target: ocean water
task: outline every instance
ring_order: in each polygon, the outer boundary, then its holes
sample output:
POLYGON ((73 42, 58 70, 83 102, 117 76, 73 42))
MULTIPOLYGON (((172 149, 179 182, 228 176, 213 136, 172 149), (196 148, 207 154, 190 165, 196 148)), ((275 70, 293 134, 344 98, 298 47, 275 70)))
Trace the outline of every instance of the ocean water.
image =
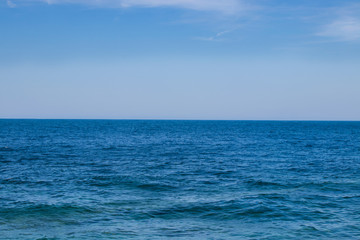
POLYGON ((277 239, 360 239, 360 122, 294 122, 238 121, 182 121, 32 120, 0 120, 0 239, 277 239))

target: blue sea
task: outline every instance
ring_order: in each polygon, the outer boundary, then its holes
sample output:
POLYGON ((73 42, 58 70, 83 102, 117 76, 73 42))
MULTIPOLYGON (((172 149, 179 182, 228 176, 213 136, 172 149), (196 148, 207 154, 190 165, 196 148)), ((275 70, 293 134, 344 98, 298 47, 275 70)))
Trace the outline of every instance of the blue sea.
POLYGON ((360 239, 360 122, 221 121, 90 120, 0 120, 0 239, 257 239, 360 239))

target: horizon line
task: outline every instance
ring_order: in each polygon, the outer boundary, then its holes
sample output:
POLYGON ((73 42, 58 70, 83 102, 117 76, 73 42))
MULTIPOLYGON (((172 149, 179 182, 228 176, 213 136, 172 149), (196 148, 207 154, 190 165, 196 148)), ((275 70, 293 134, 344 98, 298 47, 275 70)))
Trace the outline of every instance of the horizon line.
POLYGON ((268 121, 277 122, 360 122, 360 120, 333 120, 323 119, 325 120, 317 119, 313 119, 315 120, 309 119, 199 119, 193 118, 195 119, 167 118, 4 118, 0 117, 0 120, 88 120, 117 121, 253 121, 264 122, 268 121))

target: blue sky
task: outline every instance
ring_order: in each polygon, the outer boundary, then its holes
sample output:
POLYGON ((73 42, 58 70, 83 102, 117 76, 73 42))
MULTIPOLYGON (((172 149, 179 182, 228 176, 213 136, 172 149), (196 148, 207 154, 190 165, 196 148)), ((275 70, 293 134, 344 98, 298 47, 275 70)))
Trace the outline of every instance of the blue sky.
POLYGON ((360 1, 345 0, 189 0, 0 0, 0 118, 94 118, 129 119, 209 119, 346 120, 360 120, 360 1))

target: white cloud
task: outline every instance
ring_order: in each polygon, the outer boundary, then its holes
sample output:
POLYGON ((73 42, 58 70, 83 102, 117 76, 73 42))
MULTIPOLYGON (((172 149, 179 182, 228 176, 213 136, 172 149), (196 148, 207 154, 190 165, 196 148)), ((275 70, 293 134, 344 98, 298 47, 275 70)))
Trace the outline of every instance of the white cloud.
POLYGON ((133 7, 175 7, 179 8, 195 10, 200 11, 210 11, 219 12, 225 14, 234 14, 239 12, 243 10, 245 6, 242 0, 34 0, 45 2, 49 4, 66 4, 70 3, 79 4, 89 5, 103 7, 118 7, 122 8, 133 7))
POLYGON ((324 26, 323 30, 318 33, 317 35, 319 36, 330 37, 338 39, 338 40, 349 41, 359 40, 360 38, 360 20, 359 18, 351 17, 343 17, 341 18, 336 20, 325 26, 324 26))
POLYGON ((12 8, 16 7, 16 3, 15 5, 12 1, 8 0, 7 1, 7 3, 8 7, 12 8))
POLYGON ((223 40, 222 36, 232 32, 238 29, 240 27, 235 27, 237 28, 231 28, 233 29, 226 30, 219 32, 215 35, 210 37, 200 37, 194 38, 198 40, 209 41, 221 41, 223 40))

